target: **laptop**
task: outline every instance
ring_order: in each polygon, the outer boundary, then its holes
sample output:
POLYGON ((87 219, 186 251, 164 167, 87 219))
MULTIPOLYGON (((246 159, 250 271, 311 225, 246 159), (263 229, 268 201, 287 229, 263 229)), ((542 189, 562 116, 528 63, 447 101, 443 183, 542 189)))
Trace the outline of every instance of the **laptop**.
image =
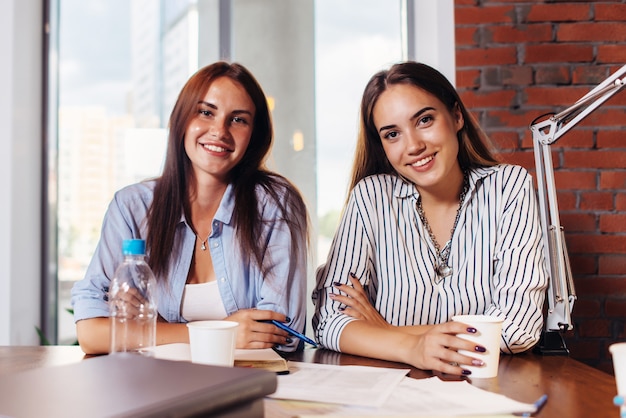
POLYGON ((186 362, 150 358, 134 354, 116 354, 85 359, 74 364, 35 369, 11 374, 0 374, 0 417, 23 418, 38 417, 89 418, 106 417, 220 417, 224 418, 263 417, 263 397, 276 391, 277 381, 275 373, 259 369, 202 365, 186 362))

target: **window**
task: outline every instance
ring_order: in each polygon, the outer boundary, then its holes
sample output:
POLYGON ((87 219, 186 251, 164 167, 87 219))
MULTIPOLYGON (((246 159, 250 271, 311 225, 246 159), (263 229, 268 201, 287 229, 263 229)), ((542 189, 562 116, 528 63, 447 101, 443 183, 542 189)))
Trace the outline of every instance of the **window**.
POLYGON ((304 194, 314 226, 313 241, 316 245, 316 257, 311 266, 311 286, 315 267, 324 261, 346 194, 350 167, 356 140, 359 100, 366 82, 373 73, 403 57, 403 2, 383 0, 306 0, 290 1, 196 0, 158 2, 151 0, 58 0, 51 3, 58 12, 58 89, 58 108, 49 108, 50 117, 57 121, 58 160, 55 171, 49 174, 49 191, 56 190, 57 202, 56 214, 57 238, 50 252, 55 259, 49 264, 57 266, 55 281, 58 290, 56 338, 59 343, 68 343, 75 338, 73 319, 66 309, 70 307, 70 291, 74 282, 82 278, 98 240, 103 215, 115 191, 124 186, 159 174, 165 152, 166 130, 169 113, 180 89, 189 76, 200 67, 222 58, 245 64, 259 80, 270 100, 275 127, 275 142, 269 166, 293 181, 304 194))

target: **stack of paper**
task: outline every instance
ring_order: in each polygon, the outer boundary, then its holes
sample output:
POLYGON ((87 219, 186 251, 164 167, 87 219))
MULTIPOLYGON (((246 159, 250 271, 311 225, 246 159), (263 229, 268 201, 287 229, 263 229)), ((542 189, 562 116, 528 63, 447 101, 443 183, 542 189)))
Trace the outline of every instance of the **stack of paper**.
POLYGON ((289 375, 279 376, 277 390, 270 396, 279 399, 286 399, 372 407, 382 406, 410 370, 360 366, 342 366, 308 363, 289 362, 289 375))
POLYGON ((476 387, 465 381, 445 382, 436 377, 425 379, 415 379, 406 377, 408 370, 390 369, 374 367, 325 365, 289 362, 290 374, 278 377, 278 387, 276 392, 269 396, 274 399, 266 401, 266 415, 278 418, 295 416, 304 417, 324 415, 334 417, 374 416, 379 417, 441 417, 491 415, 521 413, 533 413, 536 409, 533 404, 521 403, 501 395, 486 391, 476 387))

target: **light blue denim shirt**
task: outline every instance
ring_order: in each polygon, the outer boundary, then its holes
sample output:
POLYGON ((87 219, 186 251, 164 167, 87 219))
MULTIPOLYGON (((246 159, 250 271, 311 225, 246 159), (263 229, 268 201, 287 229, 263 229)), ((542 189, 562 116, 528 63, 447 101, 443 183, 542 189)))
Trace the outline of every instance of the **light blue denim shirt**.
MULTIPOLYGON (((298 243, 298 254, 291 254, 292 237, 277 206, 259 186, 257 190, 259 207, 265 220, 263 236, 267 237, 264 247, 264 258, 271 257, 273 266, 271 277, 264 277, 256 264, 246 262, 242 256, 231 220, 234 208, 233 186, 229 184, 214 218, 212 231, 208 241, 221 297, 228 316, 241 309, 253 308, 272 310, 286 315, 292 320, 288 325, 297 330, 304 331, 306 319, 306 238, 302 236, 302 242, 298 243)), ((100 239, 84 278, 76 283, 72 290, 72 303, 75 321, 97 317, 109 317, 107 294, 110 282, 118 265, 123 261, 122 244, 123 239, 147 239, 146 216, 153 198, 154 180, 132 185, 118 191, 109 206, 104 219, 100 239)), ((182 214, 176 229, 175 241, 169 264, 169 277, 158 277, 158 312, 168 322, 186 322, 181 313, 181 302, 196 242, 196 236, 182 214)), ((295 351, 299 341, 295 338, 292 344, 276 347, 284 351, 295 351)))

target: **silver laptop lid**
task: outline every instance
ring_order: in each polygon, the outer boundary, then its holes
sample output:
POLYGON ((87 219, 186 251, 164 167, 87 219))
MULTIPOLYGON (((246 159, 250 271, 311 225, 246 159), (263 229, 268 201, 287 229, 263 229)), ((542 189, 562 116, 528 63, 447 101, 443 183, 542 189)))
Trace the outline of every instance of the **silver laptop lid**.
POLYGON ((200 365, 187 362, 149 358, 134 354, 119 354, 86 359, 74 364, 35 369, 17 373, 0 375, 0 416, 20 418, 39 417, 149 417, 158 416, 185 417, 197 415, 229 415, 228 411, 253 403, 276 390, 277 381, 275 373, 257 369, 200 365))

